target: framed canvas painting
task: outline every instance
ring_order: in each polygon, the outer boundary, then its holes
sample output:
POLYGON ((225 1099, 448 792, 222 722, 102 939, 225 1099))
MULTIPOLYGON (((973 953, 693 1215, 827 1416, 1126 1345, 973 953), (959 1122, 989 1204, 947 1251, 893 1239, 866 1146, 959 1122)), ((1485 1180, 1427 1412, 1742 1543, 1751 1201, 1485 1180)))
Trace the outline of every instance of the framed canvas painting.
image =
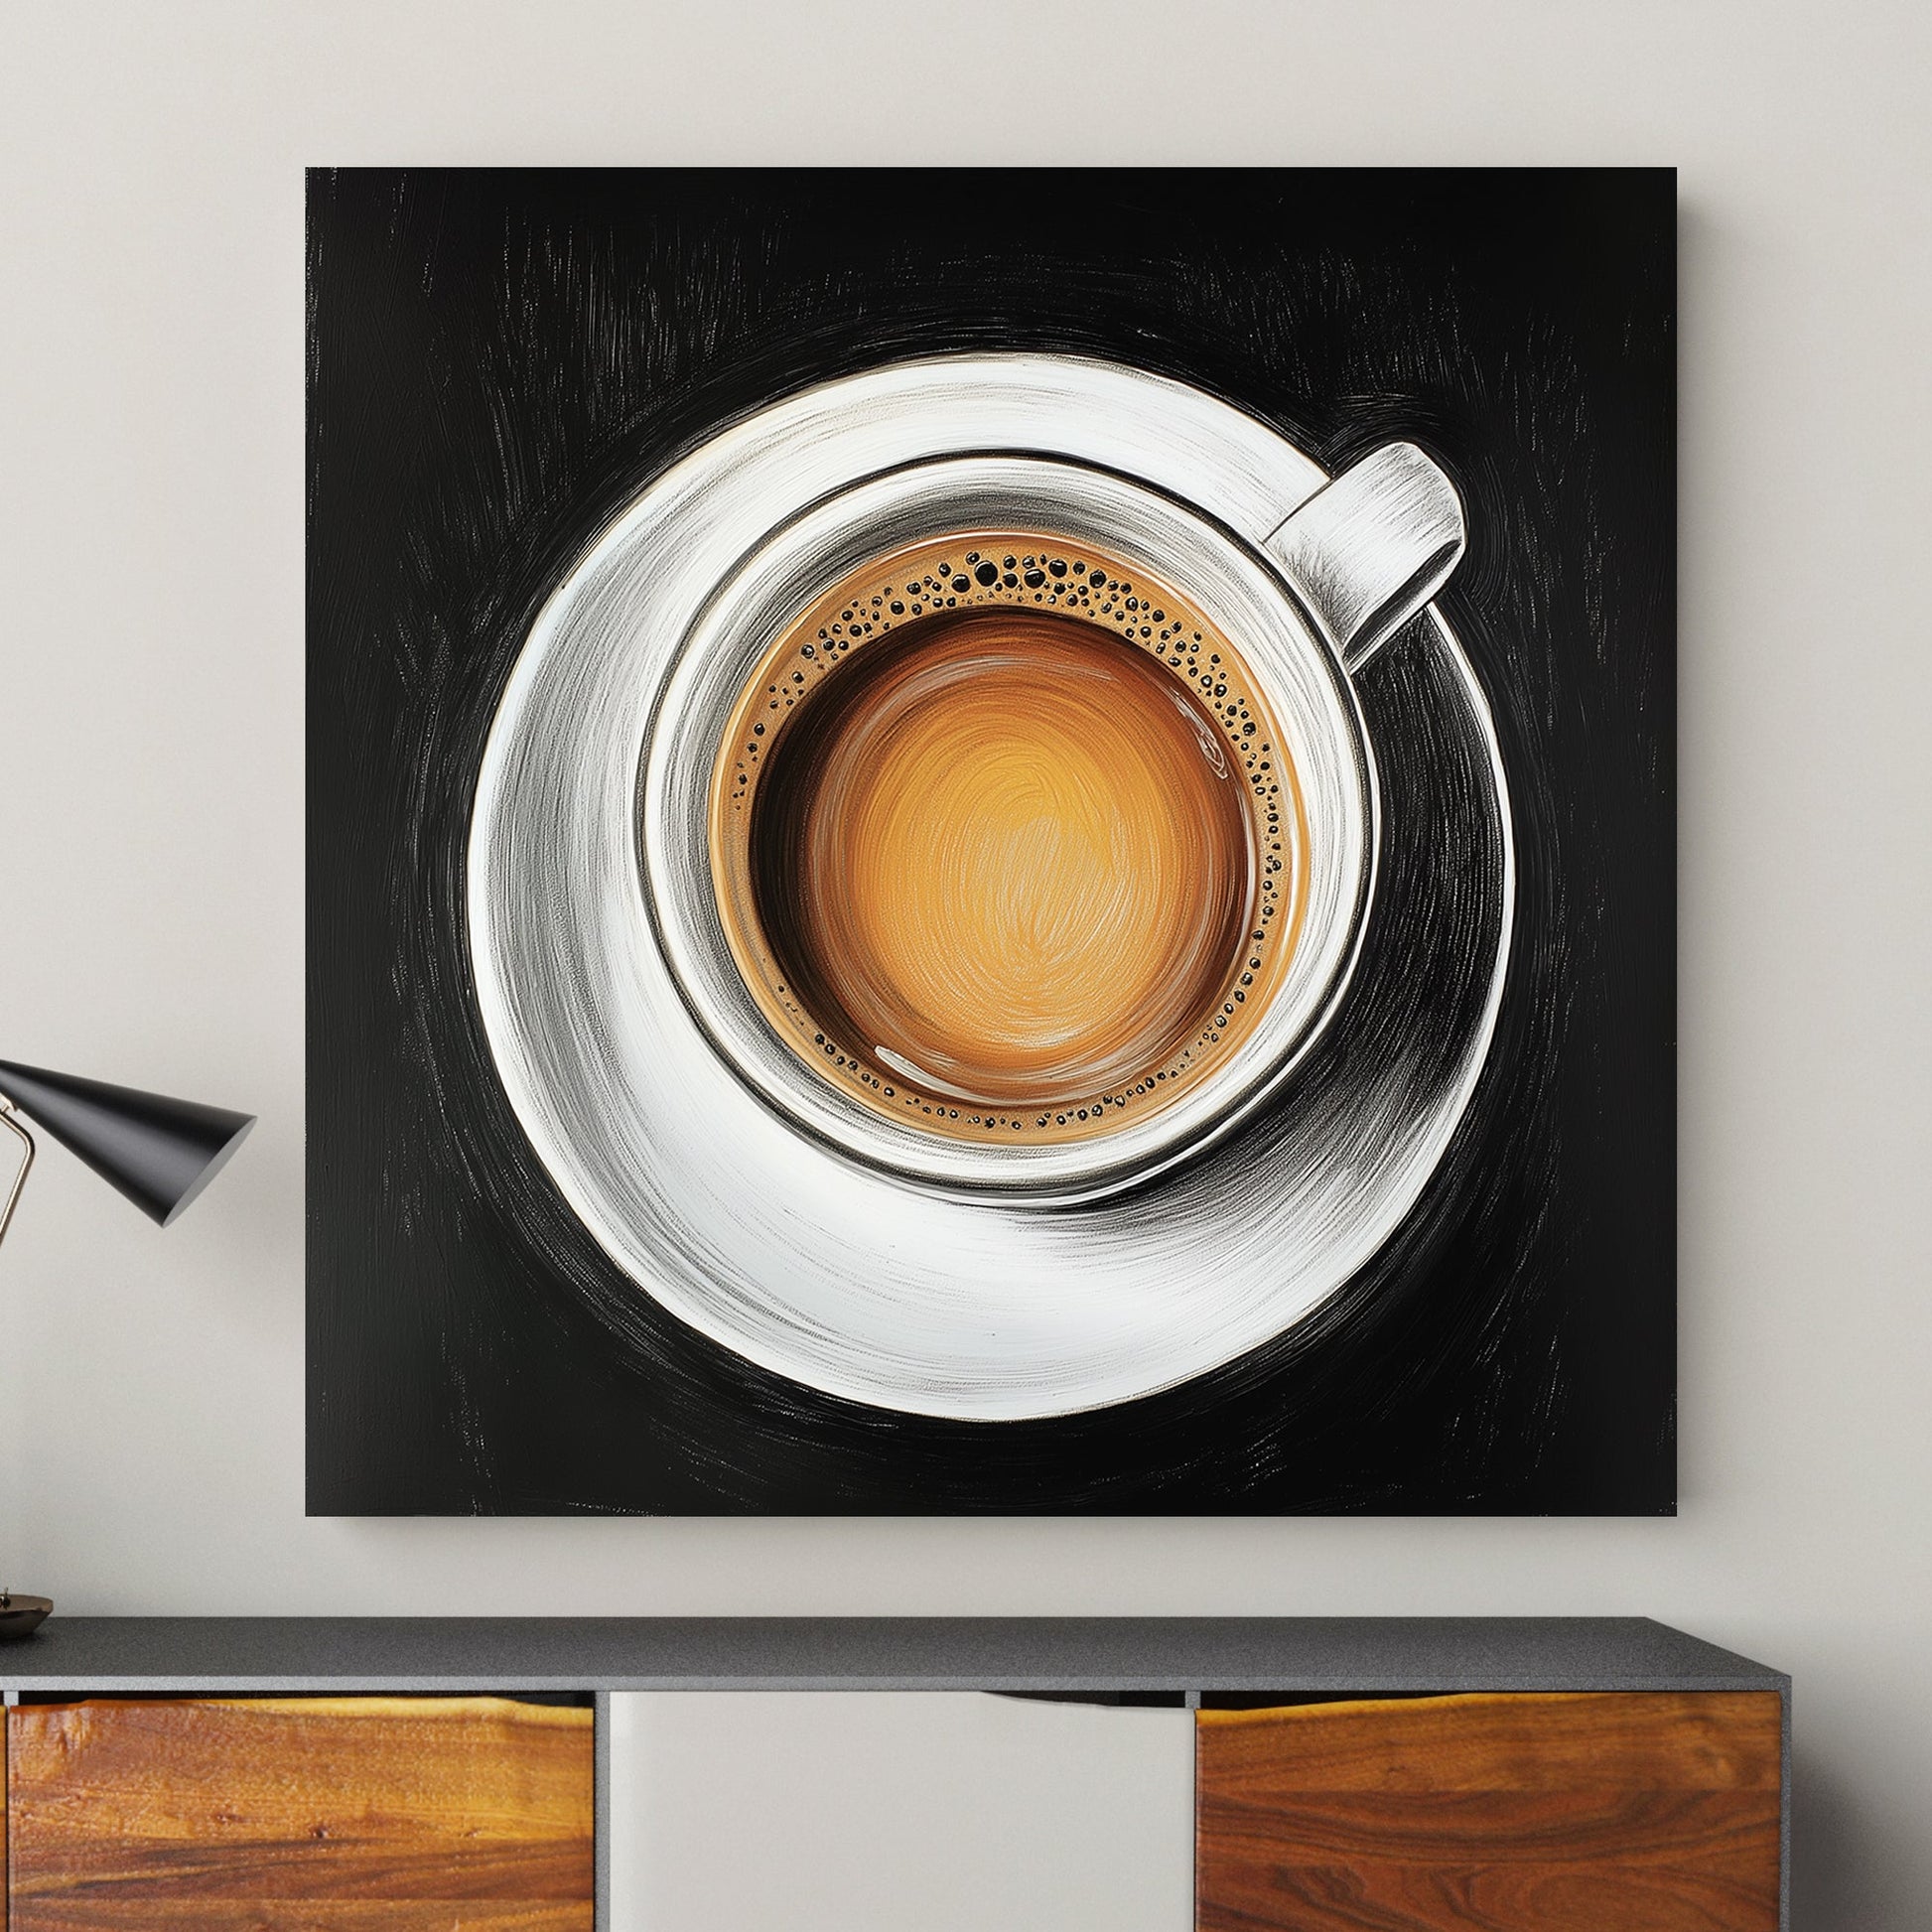
POLYGON ((1674 175, 1670 172, 319 172, 308 202, 308 1504, 311 1512, 1669 1512, 1674 1509, 1674 175))

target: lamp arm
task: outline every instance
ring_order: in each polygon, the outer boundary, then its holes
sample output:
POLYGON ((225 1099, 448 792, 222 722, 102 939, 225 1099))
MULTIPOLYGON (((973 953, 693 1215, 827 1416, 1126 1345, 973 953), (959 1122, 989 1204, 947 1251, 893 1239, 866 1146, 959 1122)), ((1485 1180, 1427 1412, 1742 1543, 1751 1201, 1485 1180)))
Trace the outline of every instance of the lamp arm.
POLYGON ((34 1139, 16 1115, 13 1105, 4 1094, 0 1094, 0 1125, 17 1138, 21 1145, 21 1160, 0 1208, 0 1241, 4 1238, 34 1162, 36 1149, 34 1139))

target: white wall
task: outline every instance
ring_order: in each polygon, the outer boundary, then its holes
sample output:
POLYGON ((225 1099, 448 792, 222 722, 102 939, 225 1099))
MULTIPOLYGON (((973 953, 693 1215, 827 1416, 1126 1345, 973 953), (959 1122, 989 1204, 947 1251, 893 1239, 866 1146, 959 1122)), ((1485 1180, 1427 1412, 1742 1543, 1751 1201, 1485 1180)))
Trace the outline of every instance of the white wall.
POLYGON ((0 48, 0 1053, 258 1108, 264 1125, 216 1191, 165 1240, 63 1156, 49 1156, 0 1264, 0 1561, 73 1611, 1647 1611, 1797 1674, 1799 1925, 1880 1932, 1932 1924, 1932 1347, 1928 1347, 1928 804, 1932 120, 1922 107, 1932 32, 1919 6, 1433 4, 1043 6, 429 5, 17 5, 0 48), (1682 1031, 1682 1496, 1677 1521, 741 1522, 306 1521, 302 1514, 302 164, 1055 159, 1128 162, 1675 162, 1683 168, 1682 1031), (1018 50, 996 88, 973 82, 977 58, 1018 50), (863 112, 835 110, 862 69, 878 80, 863 112))

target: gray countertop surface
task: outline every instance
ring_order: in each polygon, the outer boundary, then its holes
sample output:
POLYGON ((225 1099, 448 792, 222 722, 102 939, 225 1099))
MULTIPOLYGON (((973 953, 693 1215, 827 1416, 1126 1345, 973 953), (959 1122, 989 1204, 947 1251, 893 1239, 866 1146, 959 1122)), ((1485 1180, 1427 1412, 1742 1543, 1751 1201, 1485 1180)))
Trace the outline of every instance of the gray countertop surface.
POLYGON ((0 1688, 10 1693, 348 1691, 937 1690, 1084 1693, 1391 1693, 1488 1691, 1785 1690, 1784 1674, 1646 1618, 856 1617, 437 1618, 54 1617, 30 1638, 0 1645, 0 1688))

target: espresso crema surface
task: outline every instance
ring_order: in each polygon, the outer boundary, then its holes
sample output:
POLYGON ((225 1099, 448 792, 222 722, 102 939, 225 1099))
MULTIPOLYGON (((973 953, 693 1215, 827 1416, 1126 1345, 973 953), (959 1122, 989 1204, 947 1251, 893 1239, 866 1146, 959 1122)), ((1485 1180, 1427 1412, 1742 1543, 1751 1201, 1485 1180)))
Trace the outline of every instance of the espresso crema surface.
POLYGON ((711 844, 720 910, 739 970, 769 1024, 824 1078, 881 1112, 931 1132, 1004 1143, 1088 1138, 1176 1099, 1223 1061, 1264 1011, 1292 952, 1301 911, 1306 832, 1291 759, 1239 651, 1195 609, 1130 559, 1033 534, 992 531, 948 537, 883 558, 838 586, 790 623, 742 692, 713 772, 711 844))

